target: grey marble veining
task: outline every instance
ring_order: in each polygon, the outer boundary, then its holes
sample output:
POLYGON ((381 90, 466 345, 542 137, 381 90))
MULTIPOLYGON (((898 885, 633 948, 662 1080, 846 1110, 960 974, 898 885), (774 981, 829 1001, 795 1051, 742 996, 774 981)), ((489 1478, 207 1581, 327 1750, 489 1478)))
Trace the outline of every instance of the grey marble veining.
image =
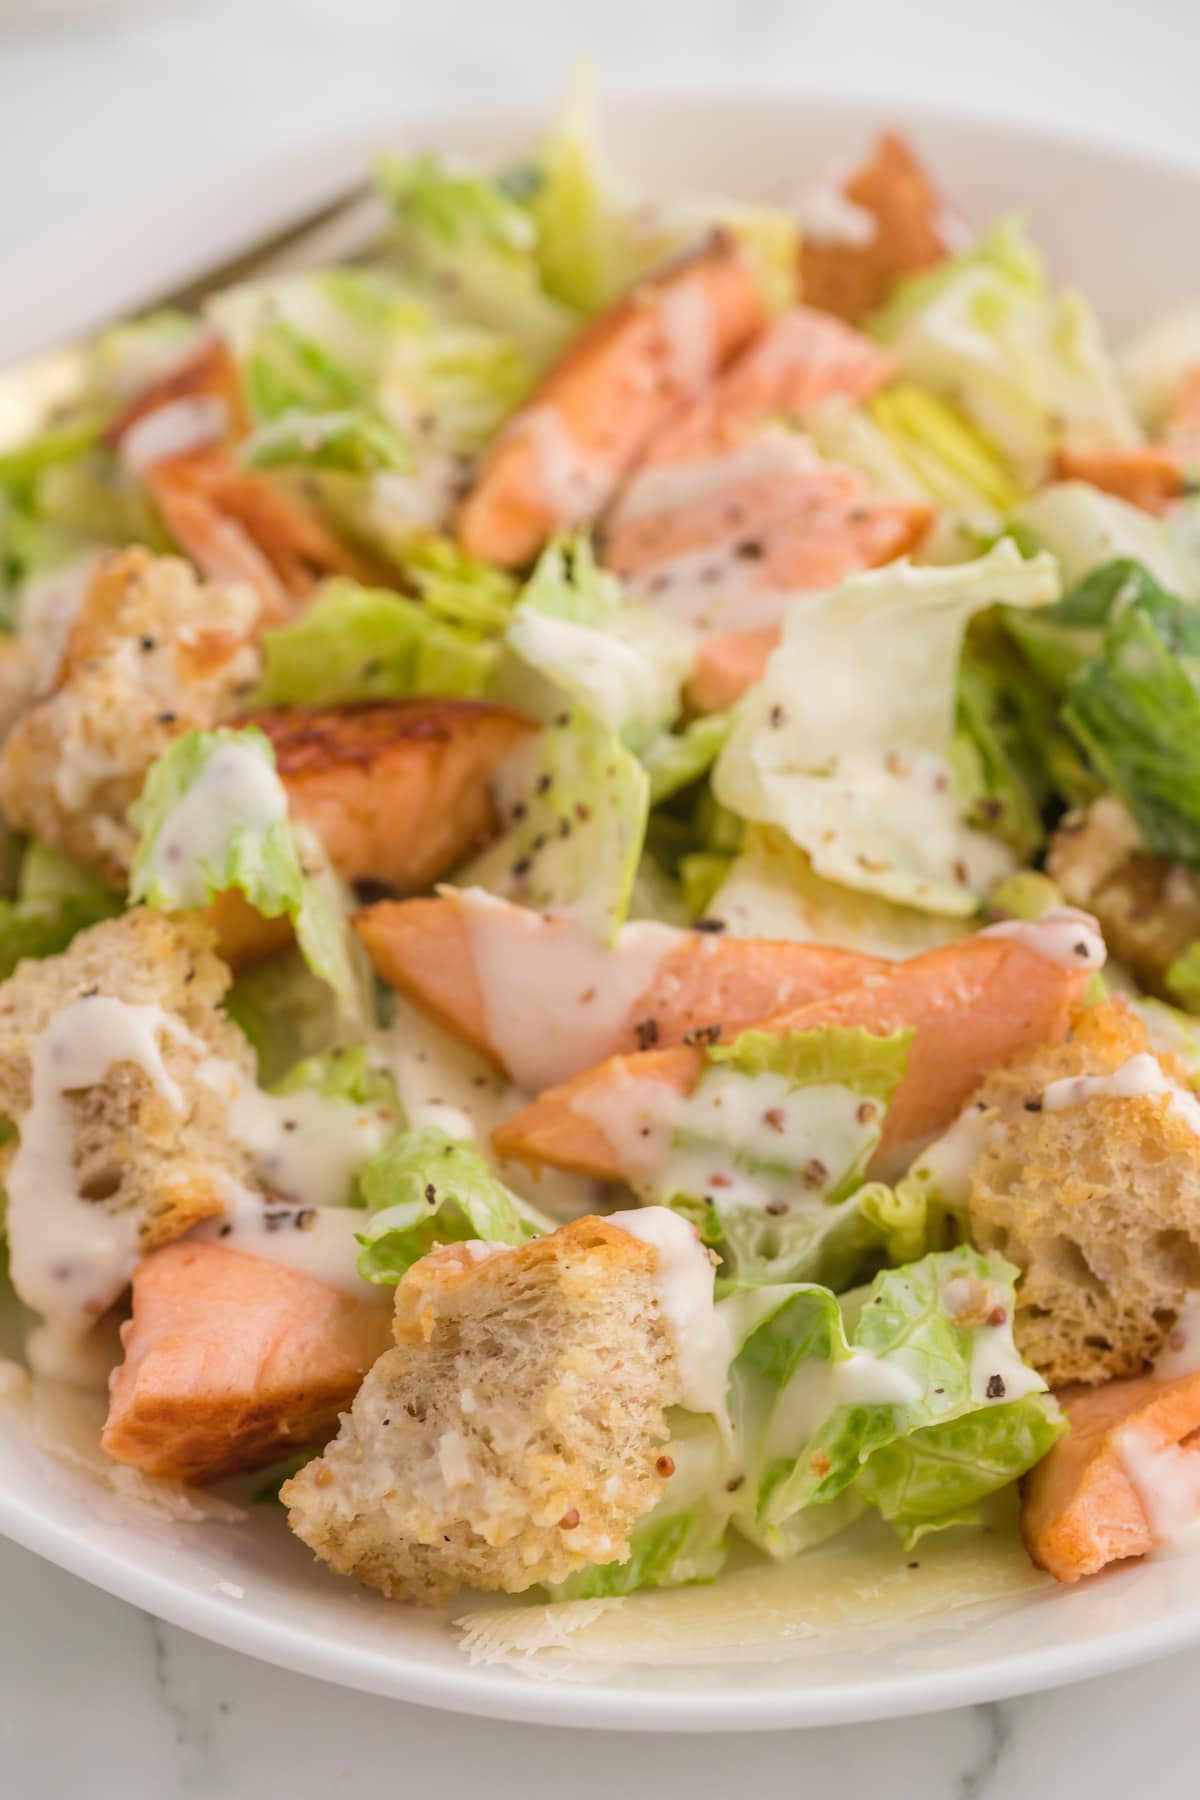
MULTIPOLYGON (((1200 158, 1195 72, 1200 63, 1200 10, 1193 1, 1011 0, 1002 8, 952 0, 824 0, 437 0, 199 0, 132 7, 89 23, 5 32, 0 0, 0 207, 7 253, 108 206, 319 131, 408 110, 554 92, 575 55, 591 55, 603 85, 629 87, 779 86, 875 94, 900 116, 906 99, 1066 126, 1195 160, 1200 158)), ((252 1662, 159 1623, 0 1543, 0 1795, 18 1800, 206 1800, 305 1800, 386 1791, 507 1800, 640 1800, 777 1790, 788 1795, 885 1794, 906 1800, 1119 1800, 1169 1785, 1181 1796, 1195 1791, 1192 1721, 1200 1653, 1073 1689, 930 1718, 805 1733, 692 1740, 539 1730, 447 1716, 331 1688, 252 1662)))

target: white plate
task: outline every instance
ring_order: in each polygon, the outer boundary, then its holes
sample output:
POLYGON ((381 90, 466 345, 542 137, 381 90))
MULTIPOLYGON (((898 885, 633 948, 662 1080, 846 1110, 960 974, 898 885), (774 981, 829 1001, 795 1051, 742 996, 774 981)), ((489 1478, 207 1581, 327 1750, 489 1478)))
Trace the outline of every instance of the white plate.
MULTIPOLYGON (((254 1507, 239 1524, 170 1524, 39 1451, 16 1411, 0 1408, 0 1531, 63 1567, 153 1613, 236 1649, 345 1685, 457 1710, 526 1721, 642 1729, 732 1730, 799 1726, 886 1717, 999 1698, 1119 1668, 1200 1641, 1200 1558, 1118 1569, 1075 1591, 1038 1586, 985 1605, 866 1632, 844 1632, 713 1660, 637 1663, 552 1683, 509 1668, 471 1667, 440 1618, 385 1602, 321 1572, 271 1507, 254 1507)), ((913 110, 903 119, 956 203, 975 222, 1015 208, 1026 213, 1059 274, 1086 287, 1118 332, 1172 303, 1200 297, 1200 256, 1191 224, 1200 208, 1200 177, 1128 153, 913 110)), ((180 280, 343 186, 382 143, 484 153, 519 151, 544 120, 511 114, 386 125, 352 141, 320 145, 304 158, 252 166, 239 178, 48 250, 6 269, 0 364, 180 280)), ((642 100, 610 106, 605 127, 620 172, 635 193, 716 192, 785 199, 820 167, 851 155, 881 119, 862 104, 761 96, 642 100)))

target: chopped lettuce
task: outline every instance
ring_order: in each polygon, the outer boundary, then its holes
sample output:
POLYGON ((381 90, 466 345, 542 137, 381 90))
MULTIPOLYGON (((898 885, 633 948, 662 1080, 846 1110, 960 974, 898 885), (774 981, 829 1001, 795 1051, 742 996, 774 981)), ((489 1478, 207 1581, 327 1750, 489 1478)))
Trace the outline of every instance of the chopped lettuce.
POLYGON ((983 520, 1008 511, 1021 497, 1022 490, 1008 467, 976 429, 948 401, 912 382, 899 381, 873 397, 867 409, 871 419, 933 500, 983 520))
POLYGON ((153 765, 129 817, 140 833, 131 873, 130 898, 164 910, 199 908, 229 889, 236 889, 267 919, 287 914, 294 923, 299 947, 309 968, 332 988, 347 1016, 365 1021, 366 1012, 357 955, 350 941, 340 887, 316 838, 289 821, 286 791, 276 772, 273 749, 265 735, 253 727, 190 732, 175 741, 153 765))
POLYGON ((500 812, 507 825, 501 837, 456 873, 455 880, 465 886, 483 886, 493 893, 544 912, 575 917, 601 941, 612 942, 625 917, 644 842, 649 802, 649 779, 638 761, 605 726, 580 708, 561 712, 528 747, 514 753, 498 782, 500 812))
POLYGON ((753 824, 746 831, 743 848, 732 862, 723 858, 715 872, 719 885, 709 895, 703 910, 718 920, 734 935, 832 944, 892 959, 904 959, 955 939, 970 928, 968 921, 954 920, 894 903, 877 895, 840 886, 816 874, 807 855, 780 830, 753 824))
POLYGON ((982 1501, 1024 1474, 1060 1436, 1066 1424, 1037 1374, 1020 1361, 1012 1342, 1015 1269, 963 1246, 877 1275, 870 1288, 837 1298, 825 1288, 799 1285, 727 1289, 716 1310, 731 1350, 727 1436, 714 1420, 673 1409, 668 1416, 676 1472, 657 1508, 634 1532, 627 1562, 582 1570, 553 1592, 560 1598, 585 1598, 712 1578, 722 1564, 733 1531, 775 1557, 789 1556, 845 1528, 872 1507, 910 1544, 928 1531, 975 1521, 982 1501))
POLYGON ((651 805, 657 806, 707 774, 727 741, 733 728, 733 718, 730 712, 715 712, 694 718, 679 730, 661 732, 647 743, 640 753, 642 762, 650 777, 651 805))
POLYGON ((1192 303, 1154 319, 1121 348, 1116 362, 1125 395, 1146 431, 1158 435, 1184 382, 1200 365, 1200 306, 1192 303))
POLYGON ((1148 848, 1158 855, 1193 864, 1200 864, 1200 612, 1190 604, 1163 595, 1157 601, 1136 600, 1115 611, 1105 631, 1102 653, 1090 661, 1070 686, 1063 704, 1064 720, 1085 751, 1102 784, 1118 795, 1133 817, 1148 848))
POLYGON ((294 622, 267 631, 262 638, 263 670, 256 698, 261 705, 331 705, 428 693, 470 698, 484 695, 491 685, 499 653, 497 641, 441 619, 431 607, 385 589, 365 588, 347 578, 326 583, 316 599, 294 622))
POLYGON ((409 277, 455 316, 503 333, 516 343, 535 369, 543 367, 566 343, 579 316, 546 290, 538 257, 538 228, 528 206, 501 180, 451 165, 432 153, 406 159, 384 157, 377 168, 378 183, 391 209, 396 250, 409 277))
POLYGON ((792 612, 764 677, 742 702, 733 733, 715 767, 717 798, 749 820, 779 827, 807 853, 818 876, 926 911, 964 917, 975 911, 979 898, 1006 869, 1010 855, 998 841, 964 822, 951 778, 957 667, 965 629, 972 615, 999 603, 1032 608, 1058 598, 1058 578, 1049 556, 1026 561, 1004 540, 978 561, 958 567, 919 569, 903 562, 858 576, 792 612))
POLYGON ((910 1031, 879 1038, 860 1028, 826 1027, 803 1033, 745 1032, 728 1045, 712 1044, 706 1051, 707 1066, 693 1094, 677 1106, 671 1119, 672 1141, 664 1162, 650 1174, 641 1191, 692 1216, 707 1241, 720 1247, 724 1271, 743 1284, 817 1279, 842 1288, 882 1261, 884 1248, 901 1227, 895 1208, 878 1191, 862 1189, 865 1167, 879 1141, 888 1100, 905 1072, 910 1031), (858 1205, 859 1192, 868 1194, 868 1212, 858 1205))
POLYGON ((281 1080, 298 1061, 333 1051, 345 1031, 335 996, 328 984, 312 972, 298 948, 293 946, 239 974, 225 998, 224 1009, 244 1033, 255 1052, 259 1083, 267 1088, 281 1080))
POLYGON ((357 1183, 364 1203, 374 1214, 357 1239, 363 1246, 357 1265, 365 1280, 392 1285, 437 1243, 475 1240, 498 1245, 517 1245, 552 1226, 493 1175, 475 1147, 432 1126, 399 1134, 360 1169, 357 1183))
MULTIPOLYGON (((564 694, 635 749, 662 734, 679 713, 681 688, 694 656, 691 635, 625 596, 618 578, 598 567, 587 539, 553 543, 543 552, 510 620, 506 640, 510 651, 551 685, 544 710, 555 711, 564 694)), ((512 697, 519 701, 528 699, 518 677, 512 681, 512 697)))
MULTIPOLYGON (((1031 685, 1020 655, 1005 640, 1001 627, 984 631, 977 628, 969 632, 960 663, 958 678, 958 713, 960 732, 953 760, 958 788, 968 822, 1003 839, 1020 862, 1029 862, 1045 843, 1044 814, 1050 791, 1036 730, 1055 731, 1053 709, 1031 685)), ((1036 615, 1013 611, 1014 622, 1036 615)), ((978 628, 992 623, 980 619, 978 628)))
POLYGON ((1052 293, 1037 255, 1015 221, 1001 222, 960 256, 904 283, 876 322, 877 333, 897 355, 904 375, 953 403, 1013 471, 1019 484, 1029 488, 1044 478, 1055 450, 1063 445, 1078 448, 1139 442, 1141 432, 1122 394, 1090 303, 1078 292, 1052 293))
POLYGON ((79 930, 120 913, 125 899, 91 874, 45 846, 33 842, 26 850, 19 871, 16 898, 0 900, 0 979, 6 979, 22 959, 55 956, 65 949, 79 930))
POLYGON ((1010 520, 1031 546, 1049 551, 1059 560, 1064 586, 1071 589, 1095 570, 1121 559, 1138 563, 1169 591, 1194 598, 1200 596, 1200 582, 1188 557, 1177 547, 1164 523, 1126 501, 1080 480, 1048 485, 1015 508, 1010 520))

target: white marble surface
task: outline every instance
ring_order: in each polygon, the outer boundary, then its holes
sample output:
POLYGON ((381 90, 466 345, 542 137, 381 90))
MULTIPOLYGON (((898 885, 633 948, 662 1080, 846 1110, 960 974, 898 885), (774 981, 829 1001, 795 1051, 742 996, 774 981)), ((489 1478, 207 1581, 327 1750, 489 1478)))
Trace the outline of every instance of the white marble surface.
MULTIPOLYGON (((144 195, 260 148, 300 141, 308 132, 414 107, 551 91, 574 56, 591 54, 607 86, 775 85, 877 95, 895 115, 906 98, 1055 123, 1200 162, 1200 9, 1194 0, 1012 0, 984 5, 965 0, 603 0, 213 0, 97 10, 85 0, 0 0, 0 219, 8 248, 86 218, 121 194, 144 195), (46 15, 40 27, 2 29, 19 14, 46 15), (50 15, 84 10, 93 17, 51 24, 50 15)), ((164 1626, 9 1547, 0 1544, 0 1793, 29 1800, 204 1797, 305 1800, 378 1788, 527 1800, 723 1794, 781 1776, 792 1793, 887 1791, 917 1800, 1115 1799, 1164 1787, 1194 1792, 1191 1707, 1200 1678, 1200 1654, 1059 1693, 927 1719, 750 1740, 605 1737, 463 1720, 337 1690, 259 1665, 164 1626)))

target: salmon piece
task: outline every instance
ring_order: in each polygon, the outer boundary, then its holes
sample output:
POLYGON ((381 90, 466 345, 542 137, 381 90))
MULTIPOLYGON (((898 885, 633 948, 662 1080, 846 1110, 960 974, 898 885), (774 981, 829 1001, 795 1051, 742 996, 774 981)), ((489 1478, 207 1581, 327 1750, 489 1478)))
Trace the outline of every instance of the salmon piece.
POLYGON ((262 598, 264 624, 287 619, 322 580, 341 574, 369 585, 383 580, 378 565, 346 546, 278 482, 262 472, 242 468, 228 448, 211 444, 149 464, 142 475, 169 534, 205 576, 214 581, 246 581, 262 598))
POLYGON ((1179 450, 1166 443, 1074 451, 1063 449, 1055 456, 1055 480, 1083 480, 1155 515, 1162 515, 1184 489, 1184 459, 1179 450))
POLYGON ((133 1273, 133 1316, 121 1329, 125 1355, 110 1381, 110 1407, 101 1442, 109 1457, 152 1474, 203 1484, 265 1464, 328 1437, 374 1361, 391 1343, 391 1308, 374 1300, 355 1298, 301 1271, 213 1243, 177 1241, 146 1256, 133 1273))
POLYGON ((945 206, 910 145, 899 135, 890 131, 878 137, 869 159, 840 185, 844 198, 874 221, 873 235, 863 244, 824 240, 810 230, 804 233, 800 252, 801 294, 807 303, 856 324, 864 320, 887 299, 897 282, 942 260, 949 253, 945 206))
POLYGON ((218 401, 224 412, 223 420, 214 412, 214 440, 235 440, 248 433, 250 422, 243 398, 239 373, 231 353, 221 339, 213 334, 202 339, 187 355, 135 394, 119 412, 105 432, 105 442, 117 448, 135 425, 156 411, 182 400, 218 401))
POLYGON ((685 704, 694 713, 710 713, 728 710, 765 672, 767 661, 781 640, 781 627, 776 626, 750 631, 708 635, 699 645, 684 692, 685 704))
POLYGON ((731 234, 717 232, 705 245, 640 284, 581 333, 492 445, 458 519, 458 539, 468 555, 510 568, 530 564, 552 534, 601 514, 623 476, 638 462, 656 432, 678 407, 704 389, 729 358, 760 332, 766 318, 759 284, 731 234))
POLYGON ((666 424, 649 445, 646 466, 705 458, 732 446, 752 428, 771 418, 801 422, 812 408, 835 395, 862 404, 897 373, 894 356, 865 335, 831 314, 800 305, 783 315, 733 360, 707 391, 666 424))
MULTIPOLYGON (((876 958, 816 944, 760 941, 661 927, 663 953, 643 990, 634 998, 599 1055, 632 1051, 645 1044, 678 1045, 690 1031, 718 1026, 725 1037, 780 1007, 797 1007, 889 966, 876 958)), ((476 963, 469 904, 449 890, 437 897, 378 903, 359 912, 354 921, 378 974, 503 1072, 511 1074, 490 1032, 486 998, 476 963)), ((497 902, 487 908, 490 955, 501 951, 520 961, 531 989, 561 978, 556 952, 579 931, 571 922, 497 902)), ((621 964, 637 953, 628 930, 610 953, 614 980, 620 981, 621 964)), ((563 1006, 571 1006, 573 996, 563 991, 563 1006)))
MULTIPOLYGON (((977 935, 874 972, 858 984, 761 1021, 757 1028, 776 1034, 807 1031, 824 1025, 859 1026, 883 1036, 903 1027, 915 1027, 906 1075, 893 1094, 871 1172, 887 1180, 906 1167, 915 1153, 952 1123, 986 1072, 1025 1048, 1061 1041, 1088 978, 1087 970, 1065 969, 1015 940, 977 935)), ((693 1091, 706 1066, 703 1049, 683 1046, 614 1058, 547 1092, 492 1133, 497 1153, 535 1168, 547 1164, 615 1181, 626 1173, 620 1149, 609 1140, 601 1120, 620 1104, 624 1089, 632 1111, 645 1084, 685 1096, 693 1091)))
POLYGON ((1021 1533, 1032 1560, 1061 1582, 1070 1583, 1097 1572, 1111 1562, 1148 1553, 1162 1541, 1143 1503, 1122 1451, 1123 1433, 1137 1433, 1136 1458, 1161 1454, 1185 1472, 1191 1464, 1190 1480, 1195 1483, 1197 1518, 1200 1506, 1200 1371, 1166 1380, 1148 1376, 1110 1382, 1095 1388, 1071 1387, 1058 1395, 1072 1427, 1025 1479, 1021 1533))
POLYGON ((256 726, 270 739, 293 819, 310 826, 320 838, 334 866, 346 881, 373 880, 406 892, 425 888, 486 841, 498 826, 491 781, 503 759, 535 726, 521 714, 499 704, 439 698, 415 698, 340 707, 264 709, 243 714, 235 723, 256 726))

